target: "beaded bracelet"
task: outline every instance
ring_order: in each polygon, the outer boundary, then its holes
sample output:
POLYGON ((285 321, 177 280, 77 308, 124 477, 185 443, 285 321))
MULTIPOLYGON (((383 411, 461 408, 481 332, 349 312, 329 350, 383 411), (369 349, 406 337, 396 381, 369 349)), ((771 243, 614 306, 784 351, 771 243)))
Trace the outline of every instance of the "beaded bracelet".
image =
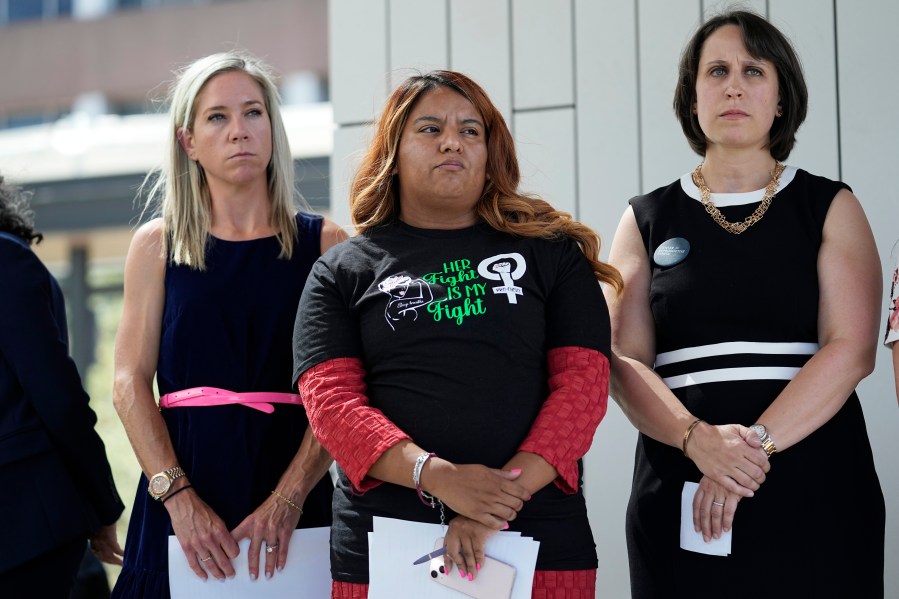
POLYGON ((435 509, 436 506, 434 497, 425 493, 421 488, 420 481, 421 472, 427 460, 432 457, 436 457, 436 453, 430 452, 432 453, 422 453, 417 458, 413 470, 413 482, 417 493, 422 503, 435 509))
POLYGON ((275 490, 270 493, 276 496, 281 499, 285 502, 292 508, 297 511, 302 515, 303 511, 301 507, 291 500, 275 490))
POLYGON ((192 488, 192 485, 189 483, 170 493, 166 496, 161 499, 161 503, 163 504, 170 499, 179 493, 185 490, 192 488))
POLYGON ((684 434, 683 441, 683 445, 682 449, 684 456, 687 456, 687 444, 690 437, 695 427, 699 424, 704 422, 702 419, 698 418, 693 421, 684 434))

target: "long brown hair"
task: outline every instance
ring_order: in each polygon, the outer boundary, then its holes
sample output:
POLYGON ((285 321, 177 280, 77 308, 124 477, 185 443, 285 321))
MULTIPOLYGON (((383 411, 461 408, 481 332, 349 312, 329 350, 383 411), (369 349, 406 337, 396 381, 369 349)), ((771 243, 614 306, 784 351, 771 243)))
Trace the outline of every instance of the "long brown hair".
POLYGON ((423 95, 439 87, 449 88, 469 100, 484 120, 487 138, 487 181, 475 209, 479 217, 496 230, 520 237, 553 239, 570 238, 576 242, 588 261, 598 281, 610 284, 619 292, 624 283, 617 269, 599 260, 600 240, 596 232, 538 197, 519 193, 520 172, 513 139, 503 117, 480 86, 468 77, 458 72, 438 70, 408 78, 397 87, 388 99, 377 123, 374 138, 362 160, 351 187, 351 215, 358 232, 362 233, 395 220, 399 213, 398 198, 394 173, 401 135, 407 119, 415 104, 423 95))

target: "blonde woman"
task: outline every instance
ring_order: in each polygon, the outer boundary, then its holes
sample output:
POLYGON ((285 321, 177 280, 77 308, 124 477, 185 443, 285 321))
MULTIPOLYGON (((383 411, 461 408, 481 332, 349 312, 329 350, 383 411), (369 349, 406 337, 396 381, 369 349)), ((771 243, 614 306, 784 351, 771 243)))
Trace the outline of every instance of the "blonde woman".
POLYGON ((314 215, 297 212, 293 183, 293 165, 278 105, 278 95, 267 66, 250 56, 233 52, 201 58, 182 71, 172 87, 169 129, 169 156, 149 194, 160 214, 135 233, 126 263, 124 314, 117 334, 114 401, 142 469, 125 549, 125 564, 114 591, 114 597, 169 597, 167 537, 174 532, 188 563, 198 577, 221 579, 235 575, 231 560, 238 555, 238 540, 249 537, 249 575, 270 577, 285 564, 288 540, 296 527, 329 525, 332 486, 325 474, 331 460, 312 436, 297 395, 291 392, 291 332, 298 300, 311 265, 321 253, 345 236, 335 225, 314 215), (155 376, 161 397, 157 406, 152 387, 155 376))

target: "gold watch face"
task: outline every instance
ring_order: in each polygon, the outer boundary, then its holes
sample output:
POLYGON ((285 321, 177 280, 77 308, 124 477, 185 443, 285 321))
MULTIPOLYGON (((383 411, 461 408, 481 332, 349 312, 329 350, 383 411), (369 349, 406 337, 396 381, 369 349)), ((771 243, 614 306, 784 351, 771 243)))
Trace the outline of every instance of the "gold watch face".
POLYGON ((171 485, 171 479, 163 472, 152 477, 149 482, 149 493, 154 497, 159 497, 165 494, 169 489, 171 485))

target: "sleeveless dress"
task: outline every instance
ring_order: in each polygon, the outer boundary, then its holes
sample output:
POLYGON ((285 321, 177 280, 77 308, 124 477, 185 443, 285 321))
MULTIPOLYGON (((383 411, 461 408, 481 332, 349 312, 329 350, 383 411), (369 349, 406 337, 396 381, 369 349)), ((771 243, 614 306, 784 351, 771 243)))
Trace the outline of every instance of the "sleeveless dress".
MULTIPOLYGON (((630 200, 651 263, 650 305, 655 324, 657 372, 693 415, 712 424, 752 425, 817 349, 818 292, 817 263, 824 221, 833 198, 845 185, 787 166, 774 202, 762 219, 740 236, 725 232, 705 211, 689 173, 669 186, 630 200), (653 260, 657 247, 674 237, 687 240, 690 249, 679 263, 663 267, 653 260)), ((679 549, 680 499, 685 481, 699 482, 702 473, 679 450, 640 434, 637 446, 634 477, 626 524, 633 598, 668 597, 845 597, 862 598, 883 597, 885 507, 858 398, 853 392, 837 415, 798 444, 771 457, 771 469, 756 496, 740 500, 733 523, 732 554, 722 558, 679 549)), ((742 194, 716 194, 713 200, 730 222, 741 221, 759 205, 761 191, 742 194)))
MULTIPOLYGON (((160 395, 197 386, 211 386, 238 392, 257 391, 292 392, 292 337, 297 305, 309 271, 320 253, 321 216, 298 214, 298 237, 291 260, 279 259, 280 246, 276 237, 234 242, 211 238, 207 248, 207 269, 204 273, 184 266, 167 265, 165 275, 165 300, 157 376, 160 395)), ((275 404, 275 413, 268 414, 240 405, 205 407, 178 407, 161 410, 179 461, 199 496, 222 518, 230 531, 268 497, 297 451, 308 423, 303 406, 275 404)), ((113 598, 169 598, 167 537, 173 533, 167 510, 147 494, 147 477, 140 475, 125 546, 124 565, 113 592, 113 598)), ((299 528, 330 526, 333 485, 327 474, 306 499, 299 528)))

